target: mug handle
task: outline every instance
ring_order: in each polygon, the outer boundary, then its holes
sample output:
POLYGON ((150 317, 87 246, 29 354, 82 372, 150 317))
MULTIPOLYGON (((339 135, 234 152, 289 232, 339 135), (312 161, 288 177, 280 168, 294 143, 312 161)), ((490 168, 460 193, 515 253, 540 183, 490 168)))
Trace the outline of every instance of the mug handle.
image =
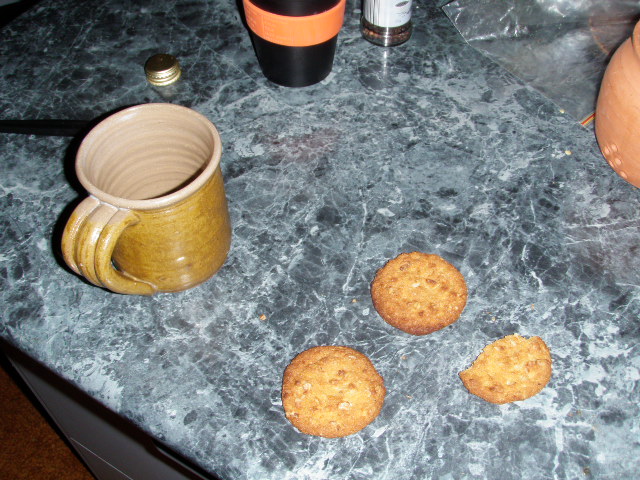
POLYGON ((112 262, 112 255, 120 235, 128 227, 139 222, 139 217, 132 211, 115 207, 101 202, 93 196, 89 196, 80 203, 74 210, 66 224, 62 237, 62 251, 65 262, 74 271, 95 285, 106 288, 116 293, 146 295, 152 295, 158 291, 153 284, 139 279, 115 268, 112 262))

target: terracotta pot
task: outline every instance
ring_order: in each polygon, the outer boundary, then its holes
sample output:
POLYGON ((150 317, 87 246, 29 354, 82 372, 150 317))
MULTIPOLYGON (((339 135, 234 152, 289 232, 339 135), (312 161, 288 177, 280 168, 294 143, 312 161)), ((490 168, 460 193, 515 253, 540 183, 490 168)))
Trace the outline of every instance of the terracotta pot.
POLYGON ((601 151, 611 167, 625 180, 635 186, 640 188, 640 21, 635 27, 631 36, 615 52, 606 70, 601 86, 596 107, 595 126, 596 135, 601 151))

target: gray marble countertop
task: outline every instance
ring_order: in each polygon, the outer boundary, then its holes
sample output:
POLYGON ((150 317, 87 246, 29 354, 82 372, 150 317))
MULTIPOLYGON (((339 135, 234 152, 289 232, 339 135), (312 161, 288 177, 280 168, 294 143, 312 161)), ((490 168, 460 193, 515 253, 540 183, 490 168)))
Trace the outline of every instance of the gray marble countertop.
POLYGON ((552 103, 465 44, 438 4, 423 0, 414 5, 415 34, 407 44, 388 50, 364 42, 358 30, 359 7, 350 0, 331 75, 319 84, 298 90, 279 87, 263 78, 235 2, 193 1, 49 0, 0 30, 0 110, 3 118, 95 118, 123 105, 168 101, 192 107, 208 116, 219 127, 224 145, 222 163, 233 226, 233 244, 227 263, 212 280, 187 292, 146 297, 116 295, 89 285, 62 266, 58 236, 72 205, 84 195, 72 172, 76 139, 0 134, 0 283, 1 337, 221 479, 531 479, 634 478, 640 470, 640 248, 639 191, 614 174, 599 152, 592 129, 582 127, 552 103), (333 440, 299 434, 285 418, 279 394, 284 368, 299 351, 321 344, 348 345, 368 355, 384 378, 388 393, 381 415, 361 433, 333 440), (461 318, 448 328, 424 337, 409 336, 384 323, 372 306, 368 287, 377 269, 401 252, 415 250, 437 253, 456 265, 468 280, 469 300, 461 318), (469 394, 458 377, 486 344, 511 333, 542 336, 554 359, 552 381, 538 396, 498 407, 469 394), (158 51, 179 57, 185 77, 169 92, 154 90, 145 82, 143 61, 158 51))

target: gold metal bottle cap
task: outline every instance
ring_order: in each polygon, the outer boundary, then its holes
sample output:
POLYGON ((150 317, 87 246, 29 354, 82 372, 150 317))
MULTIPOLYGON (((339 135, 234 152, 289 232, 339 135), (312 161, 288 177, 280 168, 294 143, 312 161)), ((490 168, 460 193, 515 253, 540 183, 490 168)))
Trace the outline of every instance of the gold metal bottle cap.
POLYGON ((180 77, 182 72, 177 58, 168 54, 157 54, 150 57, 146 62, 144 68, 148 82, 156 86, 167 86, 177 81, 180 77))

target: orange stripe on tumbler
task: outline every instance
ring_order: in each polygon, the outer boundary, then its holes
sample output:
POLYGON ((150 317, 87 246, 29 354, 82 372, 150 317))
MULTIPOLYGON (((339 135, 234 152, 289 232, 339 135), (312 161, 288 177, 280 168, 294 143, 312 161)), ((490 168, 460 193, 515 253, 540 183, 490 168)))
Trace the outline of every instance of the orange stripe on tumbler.
POLYGON ((338 4, 327 11, 317 14, 305 16, 287 16, 275 14, 264 10, 256 6, 249 0, 243 0, 245 14, 247 23, 252 31, 263 39, 276 44, 294 47, 302 47, 320 44, 329 40, 339 33, 343 23, 346 0, 340 0, 338 4))

